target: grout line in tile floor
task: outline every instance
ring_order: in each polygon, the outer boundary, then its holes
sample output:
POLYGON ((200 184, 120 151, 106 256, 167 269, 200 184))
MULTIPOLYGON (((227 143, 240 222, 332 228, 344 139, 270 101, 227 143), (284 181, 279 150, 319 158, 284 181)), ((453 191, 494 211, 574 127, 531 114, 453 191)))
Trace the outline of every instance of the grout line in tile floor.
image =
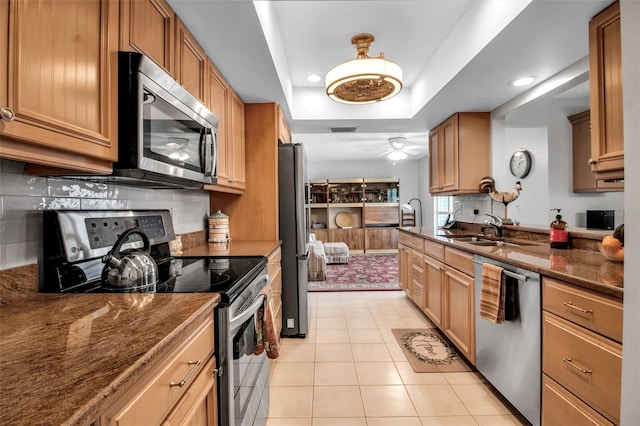
POLYGON ((309 303, 311 307, 310 330, 305 339, 283 338, 279 358, 271 361, 270 380, 270 410, 266 426, 411 426, 434 425, 523 425, 528 423, 519 415, 514 415, 511 407, 493 393, 489 384, 477 373, 415 373, 390 330, 394 328, 427 328, 432 326, 428 319, 406 296, 403 291, 309 293, 309 303))

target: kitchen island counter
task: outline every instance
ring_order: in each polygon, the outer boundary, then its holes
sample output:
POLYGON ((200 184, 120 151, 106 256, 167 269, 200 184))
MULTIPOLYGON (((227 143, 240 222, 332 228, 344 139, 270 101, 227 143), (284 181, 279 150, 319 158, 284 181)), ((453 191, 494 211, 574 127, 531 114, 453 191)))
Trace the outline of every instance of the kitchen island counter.
MULTIPOLYGON (((399 230, 472 253, 477 254, 551 277, 623 300, 623 263, 617 263, 606 259, 601 253, 589 250, 577 249, 562 250, 558 249, 551 249, 549 243, 529 241, 522 241, 524 245, 515 247, 506 245, 498 246, 486 246, 476 245, 450 237, 465 232, 448 231, 424 227, 398 227, 399 230)), ((519 241, 516 239, 506 238, 510 241, 519 241)))
POLYGON ((208 312, 212 314, 221 297, 216 293, 170 294, 129 293, 125 294, 41 294, 34 297, 2 305, 0 311, 0 424, 90 424, 160 360, 175 344, 188 337, 191 325, 208 312))

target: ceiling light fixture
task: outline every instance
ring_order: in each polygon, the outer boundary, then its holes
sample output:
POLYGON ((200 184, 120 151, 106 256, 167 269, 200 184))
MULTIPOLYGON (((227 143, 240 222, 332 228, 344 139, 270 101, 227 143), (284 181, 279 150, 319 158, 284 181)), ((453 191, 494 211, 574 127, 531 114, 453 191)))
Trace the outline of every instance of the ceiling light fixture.
POLYGON ((339 64, 328 72, 326 76, 326 93, 330 98, 339 102, 354 104, 363 104, 372 103, 388 99, 399 93, 402 88, 402 68, 393 62, 386 60, 382 52, 379 57, 368 57, 369 45, 374 41, 374 37, 370 34, 363 33, 352 37, 351 41, 356 47, 358 54, 356 59, 339 64))
POLYGON ((406 140, 406 137, 393 137, 388 139, 391 146, 394 150, 400 150, 404 148, 406 140))
POLYGON ((511 86, 518 87, 525 86, 531 84, 535 79, 534 77, 530 76, 526 76, 513 80, 510 84, 511 86))
POLYGON ((407 154, 401 151, 398 151, 396 150, 389 153, 388 156, 389 159, 395 161, 403 160, 407 158, 407 154))
POLYGON ((307 79, 310 82, 318 82, 321 80, 321 76, 320 76, 316 74, 312 74, 308 76, 307 79))

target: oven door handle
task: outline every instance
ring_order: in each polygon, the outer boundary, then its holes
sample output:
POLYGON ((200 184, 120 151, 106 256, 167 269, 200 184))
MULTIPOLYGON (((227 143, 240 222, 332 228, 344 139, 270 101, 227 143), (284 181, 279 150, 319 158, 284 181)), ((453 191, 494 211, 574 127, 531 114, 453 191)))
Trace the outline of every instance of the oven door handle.
POLYGON ((244 311, 240 314, 231 319, 229 323, 229 327, 232 331, 236 329, 249 318, 255 314, 264 302, 265 296, 262 294, 260 294, 256 301, 244 311))

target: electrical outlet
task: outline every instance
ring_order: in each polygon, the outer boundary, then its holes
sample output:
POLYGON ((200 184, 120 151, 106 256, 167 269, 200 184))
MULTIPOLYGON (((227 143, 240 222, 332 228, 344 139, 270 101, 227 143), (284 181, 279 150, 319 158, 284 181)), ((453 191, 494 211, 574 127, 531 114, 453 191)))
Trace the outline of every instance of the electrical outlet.
POLYGON ((478 215, 479 213, 479 209, 474 209, 473 211, 474 215, 478 215))
POLYGON ((287 328, 294 328, 295 326, 295 322, 293 318, 288 318, 286 322, 287 326, 287 328))

